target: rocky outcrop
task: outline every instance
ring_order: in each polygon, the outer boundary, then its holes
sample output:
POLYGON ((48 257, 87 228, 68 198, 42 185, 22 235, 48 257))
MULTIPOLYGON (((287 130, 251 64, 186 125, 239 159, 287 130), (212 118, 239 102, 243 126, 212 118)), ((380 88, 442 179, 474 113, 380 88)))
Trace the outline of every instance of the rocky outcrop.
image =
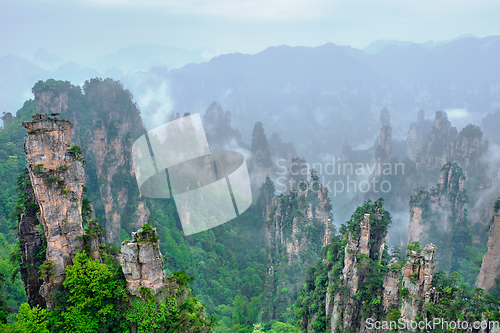
MULTIPOLYGON (((419 155, 415 158, 417 171, 423 173, 438 170, 443 165, 448 162, 457 163, 468 172, 472 172, 478 168, 480 160, 479 158, 482 151, 482 147, 481 143, 482 133, 479 127, 474 125, 470 124, 465 127, 458 133, 456 128, 452 126, 445 112, 441 111, 437 111, 434 121, 427 137, 426 143, 419 155)), ((411 141, 412 149, 408 154, 414 155, 417 148, 418 135, 414 134, 415 130, 410 129, 408 140, 411 141), (410 133, 412 138, 410 139, 410 133)))
MULTIPOLYGON (((387 229, 377 230, 373 230, 373 226, 383 219, 383 215, 378 206, 375 205, 373 213, 365 213, 362 219, 357 222, 359 226, 353 226, 349 233, 344 256, 343 268, 338 285, 338 290, 334 295, 330 326, 331 326, 331 332, 344 331, 348 329, 355 331, 363 331, 365 324, 362 318, 362 311, 363 305, 355 295, 356 295, 364 283, 368 270, 370 259, 380 261, 384 252, 387 229)), ((384 294, 393 296, 388 289, 384 294)), ((379 300, 383 303, 380 296, 379 300)))
POLYGON ((409 129, 407 139, 407 155, 412 161, 416 160, 417 156, 423 149, 425 145, 427 137, 432 125, 432 122, 428 120, 425 120, 425 110, 419 110, 417 122, 411 123, 409 129))
POLYGON ((383 287, 382 304, 384 308, 385 312, 389 313, 393 308, 397 307, 399 300, 398 301, 399 291, 399 279, 401 272, 400 266, 397 261, 396 258, 392 258, 388 265, 389 270, 384 278, 383 287))
MULTIPOLYGON (((358 291, 360 283, 362 283, 365 275, 368 262, 364 258, 368 257, 371 251, 370 236, 370 214, 365 214, 359 225, 360 230, 359 235, 349 234, 349 238, 345 250, 344 268, 342 269, 341 283, 345 288, 345 293, 339 292, 335 294, 334 301, 333 311, 331 319, 331 327, 333 333, 338 329, 342 330, 349 327, 360 326, 361 314, 359 301, 356 301, 353 297, 358 291)), ((379 248, 384 243, 378 243, 379 248)), ((374 250, 380 252, 380 248, 374 250)))
POLYGON ((40 112, 48 114, 55 113, 60 114, 68 109, 68 91, 71 85, 68 81, 57 81, 53 79, 50 79, 45 82, 41 81, 37 82, 32 89, 33 94, 35 95, 35 99, 36 107, 40 112))
POLYGON ((426 143, 422 150, 416 159, 416 167, 418 171, 434 170, 439 169, 447 162, 452 160, 450 155, 450 144, 457 140, 458 133, 456 128, 452 126, 450 121, 448 119, 446 112, 441 111, 437 111, 431 128, 428 134, 426 143))
POLYGON ((483 258, 482 265, 476 280, 476 286, 483 289, 487 292, 491 288, 496 286, 496 279, 500 277, 500 200, 498 200, 495 205, 496 209, 495 213, 490 223, 488 243, 488 249, 483 258))
MULTIPOLYGON (((266 319, 284 319, 286 312, 290 311, 293 299, 298 294, 300 286, 304 283, 305 273, 302 267, 310 265, 319 258, 321 249, 330 235, 329 225, 331 221, 331 204, 328 198, 327 189, 319 184, 317 175, 313 172, 309 181, 305 180, 297 190, 293 189, 286 195, 282 194, 273 198, 270 212, 268 216, 264 233, 264 238, 269 249, 268 256, 268 274, 264 294, 267 300, 264 311, 266 319)), ((268 184, 267 189, 274 189, 268 184)))
POLYGON ((271 169, 273 164, 271 160, 271 156, 266 135, 265 135, 263 126, 261 122, 257 122, 254 127, 252 135, 251 151, 252 155, 249 169, 251 178, 251 183, 253 188, 258 188, 265 181, 266 177, 271 174, 271 169))
POLYGON ((203 116, 203 125, 211 151, 226 150, 238 144, 241 139, 241 135, 237 130, 232 128, 231 121, 231 114, 228 110, 224 112, 220 104, 213 101, 203 116))
POLYGON ((128 231, 134 230, 146 223, 150 213, 145 203, 145 199, 140 197, 136 185, 132 161, 131 148, 134 140, 145 132, 138 108, 132 101, 132 95, 120 83, 109 79, 103 80, 95 78, 85 82, 83 88, 85 96, 79 87, 75 87, 68 82, 49 80, 45 82, 39 81, 33 88, 37 108, 40 112, 53 113, 61 113, 60 117, 70 120, 73 124, 73 138, 75 143, 81 146, 87 160, 85 185, 91 191, 100 196, 101 200, 94 200, 95 211, 106 228, 106 237, 109 242, 117 244, 121 229, 128 231))
MULTIPOLYGON (((266 180, 262 186, 261 186, 258 200, 258 204, 261 208, 263 221, 267 221, 270 217, 272 210, 273 204, 273 200, 275 196, 275 189, 274 184, 270 178, 271 177, 266 177, 266 180)), ((267 231, 265 241, 266 246, 270 246, 270 235, 267 231)))
POLYGON ((50 305, 50 295, 53 288, 61 284, 65 277, 65 267, 72 264, 73 257, 82 247, 82 241, 80 237, 83 233, 81 212, 84 175, 84 163, 80 148, 72 145, 72 124, 68 121, 50 117, 45 114, 36 114, 31 122, 24 122, 23 126, 29 131, 25 141, 25 149, 31 183, 33 187, 35 198, 40 208, 40 221, 43 227, 47 243, 46 262, 47 271, 53 271, 45 277, 40 293, 50 305))
POLYGON ((482 149, 481 145, 482 133, 481 129, 477 126, 469 124, 460 131, 456 140, 450 148, 449 154, 450 160, 448 161, 456 162, 466 170, 471 171, 475 170, 479 165, 480 159, 480 154, 482 149))
POLYGON ((144 225, 149 217, 150 213, 143 198, 139 198, 138 190, 127 185, 127 183, 135 185, 131 149, 134 139, 144 132, 139 112, 131 100, 132 95, 117 82, 110 80, 99 81, 92 80, 84 86, 85 94, 94 106, 92 112, 96 117, 95 123, 88 148, 95 155, 96 173, 101 183, 99 190, 103 204, 106 218, 106 237, 108 242, 113 243, 117 242, 121 229, 129 230, 144 225), (130 206, 138 208, 129 211, 130 206))
POLYGON ((374 155, 375 161, 380 164, 384 163, 389 162, 392 156, 392 128, 390 125, 390 115, 387 109, 381 109, 380 118, 380 129, 378 138, 376 142, 376 147, 374 155))
POLYGON ((287 170, 286 176, 280 176, 278 182, 284 189, 282 192, 286 194, 292 189, 298 190, 299 184, 304 181, 307 181, 308 173, 309 172, 307 163, 305 159, 297 156, 291 160, 291 162, 287 170))
POLYGON ((142 228, 137 231, 132 233, 132 240, 123 242, 121 246, 120 256, 123 273, 128 284, 127 288, 130 294, 138 297, 142 296, 141 292, 141 288, 147 288, 157 295, 161 291, 167 289, 164 283, 165 273, 163 269, 163 258, 159 249, 158 238, 155 228, 152 228, 149 224, 145 224, 142 228))
POLYGON ((23 210, 18 220, 18 235, 20 247, 22 254, 20 264, 20 274, 24 285, 27 298, 30 304, 37 304, 44 309, 46 305, 45 300, 40 293, 40 288, 42 284, 39 268, 45 259, 43 249, 46 245, 46 241, 43 232, 43 228, 38 218, 39 212, 39 207, 34 195, 29 175, 26 173, 21 176, 22 183, 21 194, 25 198, 23 210))
POLYGON ((3 127, 8 124, 12 122, 13 117, 11 113, 9 112, 4 112, 2 117, 0 117, 1 120, 2 118, 3 123, 3 127))
POLYGON ((410 249, 408 250, 405 263, 402 269, 402 282, 401 289, 402 299, 400 312, 402 319, 414 321, 416 317, 426 313, 424 311, 425 304, 431 300, 432 292, 432 280, 435 266, 434 255, 436 251, 436 246, 432 244, 427 244, 420 252, 410 249))
POLYGON ((428 191, 421 189, 416 189, 409 203, 409 215, 410 213, 408 236, 408 242, 411 243, 417 241, 421 243, 434 243, 441 249, 437 256, 438 264, 438 268, 448 271, 451 267, 453 254, 451 245, 453 227, 456 230, 467 227, 467 218, 465 212, 465 205, 467 200, 467 196, 465 188, 465 176, 462 169, 456 164, 448 163, 442 168, 440 180, 436 187, 432 188, 428 191))
POLYGON ((271 155, 274 160, 283 159, 281 160, 289 161, 297 155, 297 153, 292 143, 290 142, 284 142, 281 138, 277 132, 273 132, 271 136, 268 141, 270 151, 271 155))
POLYGON ((270 215, 267 224, 266 233, 268 233, 272 246, 278 248, 282 247, 285 252, 280 254, 287 256, 290 262, 296 262, 300 257, 300 253, 304 252, 314 243, 319 245, 323 244, 327 226, 331 213, 331 204, 328 197, 328 190, 320 185, 316 173, 312 172, 310 181, 303 181, 299 189, 292 189, 287 196, 282 195, 274 197, 270 215), (310 226, 314 226, 320 236, 315 239, 305 231, 310 226))

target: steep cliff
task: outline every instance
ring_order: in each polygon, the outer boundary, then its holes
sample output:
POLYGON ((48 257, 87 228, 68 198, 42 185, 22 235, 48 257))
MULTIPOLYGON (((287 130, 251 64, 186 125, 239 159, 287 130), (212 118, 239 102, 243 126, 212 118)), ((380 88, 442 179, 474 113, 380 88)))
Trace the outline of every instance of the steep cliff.
POLYGON ((432 244, 427 244, 422 250, 415 248, 409 248, 406 257, 406 261, 402 269, 402 277, 401 292, 402 298, 400 314, 403 319, 410 321, 414 321, 419 316, 425 317, 425 304, 431 300, 432 292, 432 282, 435 264, 434 257, 436 250, 436 246, 432 244))
POLYGON ((91 114, 96 118, 90 135, 92 139, 88 144, 88 149, 92 151, 95 157, 96 173, 99 180, 99 190, 104 207, 106 219, 106 237, 109 242, 116 243, 122 229, 129 230, 139 227, 146 223, 150 213, 143 198, 139 198, 138 190, 133 186, 135 180, 131 150, 133 140, 141 135, 145 131, 136 105, 131 101, 132 95, 117 82, 110 80, 99 81, 94 79, 87 82, 83 87, 86 95, 92 104, 91 114))
POLYGON ((432 125, 431 121, 425 119, 425 110, 419 110, 418 115, 417 122, 411 123, 409 129, 407 137, 407 155, 413 162, 425 146, 427 137, 432 125))
POLYGON ((489 230, 488 249, 483 258, 481 268, 476 280, 476 286, 483 289, 487 292, 493 287, 497 286, 497 280, 500 276, 500 238, 499 240, 500 232, 500 199, 496 201, 494 208, 494 215, 491 220, 489 230))
POLYGON ((456 140, 450 148, 449 154, 450 158, 449 160, 457 163, 468 171, 472 171, 476 170, 480 163, 481 145, 481 141, 483 134, 479 127, 471 124, 469 124, 460 131, 456 140))
POLYGON ((408 235, 408 242, 432 243, 437 245, 440 250, 436 256, 438 268, 447 271, 457 268, 459 257, 471 243, 469 228, 465 207, 467 200, 465 185, 466 178, 462 169, 457 164, 447 163, 441 170, 441 175, 439 183, 428 191, 421 189, 416 189, 409 203, 409 211, 410 215, 408 235), (457 238, 453 237, 460 237, 460 243, 456 244, 457 238))
POLYGON ((45 260, 45 254, 47 243, 43 232, 43 228, 38 218, 40 213, 38 203, 35 198, 29 175, 27 170, 18 177, 18 184, 20 193, 19 200, 14 213, 18 221, 18 236, 21 253, 20 261, 19 265, 20 269, 21 278, 24 284, 26 295, 30 304, 37 304, 44 308, 46 303, 44 298, 40 294, 40 289, 42 282, 39 269, 45 260))
MULTIPOLYGON (((456 128, 452 126, 445 111, 437 111, 431 128, 427 136, 426 142, 419 154, 415 159, 416 163, 416 167, 419 172, 424 173, 437 170, 443 165, 448 162, 458 163, 463 168, 467 171, 474 171, 478 167, 480 160, 479 158, 482 150, 481 142, 482 134, 480 127, 470 124, 465 127, 458 133, 456 128)), ((411 135, 412 147, 411 151, 409 155, 414 153, 418 144, 412 141, 418 140, 418 134, 416 140, 414 134, 411 135)), ((410 134, 414 132, 410 129, 408 140, 410 140, 410 134)))
POLYGON ((308 172, 308 166, 306 160, 297 156, 292 159, 290 164, 285 175, 281 174, 276 180, 278 185, 279 185, 278 190, 285 194, 289 192, 292 189, 298 190, 300 182, 307 180, 308 172))
POLYGON ((392 128, 390 125, 390 115, 387 109, 381 109, 380 118, 380 127, 379 136, 376 144, 375 155, 375 161, 379 163, 383 163, 387 162, 391 159, 392 155, 392 128))
POLYGON ((83 232, 81 211, 84 176, 84 163, 80 148, 72 145, 72 124, 68 121, 50 117, 45 114, 36 114, 31 122, 24 122, 23 126, 27 128, 28 132, 25 143, 25 149, 28 166, 29 174, 35 197, 40 209, 40 217, 47 243, 45 269, 44 283, 39 291, 50 305, 51 299, 51 291, 63 282, 65 277, 65 267, 72 264, 72 260, 83 244, 81 238, 83 232))
POLYGON ((433 284, 435 245, 429 244, 422 250, 417 242, 409 245, 404 258, 398 249, 390 260, 386 249, 385 239, 391 220, 390 214, 383 209, 383 200, 375 202, 367 201, 355 211, 350 220, 341 227, 339 235, 331 237, 331 242, 322 249, 322 259, 308 269, 304 287, 295 305, 297 316, 303 331, 312 333, 317 331, 337 333, 342 332, 390 332, 387 328, 369 326, 375 322, 387 320, 397 322, 401 319, 407 321, 426 318, 429 304, 433 302, 436 291, 433 284))
POLYGON ((231 114, 228 110, 224 112, 220 104, 213 101, 203 116, 203 125, 207 138, 209 144, 212 151, 231 149, 228 147, 237 147, 241 140, 241 134, 236 129, 232 128, 231 121, 231 114))
POLYGON ((304 181, 299 185, 297 190, 293 189, 286 195, 282 194, 273 198, 271 211, 267 219, 264 236, 269 247, 268 258, 268 276, 264 293, 266 300, 265 317, 271 320, 290 315, 292 302, 296 299, 300 287, 304 281, 304 271, 300 268, 311 264, 318 259, 321 248, 325 243, 326 232, 330 233, 331 213, 331 205, 327 195, 327 189, 320 185, 318 177, 312 171, 310 181, 304 181))
POLYGON ((363 319, 368 316, 381 317, 380 309, 373 308, 373 304, 382 304, 383 286, 380 282, 375 282, 377 276, 383 277, 383 272, 378 272, 375 266, 382 262, 386 254, 385 245, 385 239, 390 221, 390 216, 382 207, 380 200, 373 205, 368 203, 356 210, 351 219, 344 228, 344 237, 346 241, 342 272, 340 277, 332 276, 330 290, 336 290, 333 297, 333 306, 328 305, 332 310, 330 320, 331 332, 351 330, 355 331, 364 329, 365 323, 363 319), (369 301, 368 296, 377 298, 373 301, 369 301))
POLYGON ((163 268, 163 258, 160 251, 158 243, 158 237, 155 228, 152 228, 149 224, 145 224, 142 228, 137 231, 132 233, 132 240, 122 242, 120 255, 123 272, 128 285, 127 288, 130 294, 136 296, 141 296, 141 288, 147 288, 155 294, 165 289, 164 281, 165 275, 163 268))
POLYGON ((251 177, 252 188, 259 188, 260 186, 271 173, 271 169, 273 165, 266 135, 265 135, 263 126, 261 122, 257 122, 254 127, 252 134, 251 151, 252 156, 251 159, 249 170, 251 177))
POLYGON ((69 97, 68 92, 71 85, 68 81, 57 81, 53 79, 50 79, 44 82, 39 80, 32 89, 32 91, 35 96, 36 109, 43 113, 49 114, 54 113, 62 113, 68 109, 68 101, 69 97))
POLYGON ((106 237, 109 242, 117 243, 120 237, 125 238, 127 233, 143 225, 147 220, 150 214, 144 199, 140 197, 135 185, 135 178, 132 164, 131 149, 134 140, 145 132, 138 108, 132 101, 132 96, 120 83, 112 80, 91 79, 83 85, 84 95, 79 87, 75 87, 68 82, 49 80, 45 82, 39 81, 33 88, 37 109, 42 112, 49 112, 61 113, 60 117, 70 120, 73 124, 73 139, 75 143, 81 146, 87 160, 85 185, 89 191, 89 197, 93 200, 95 214, 106 227, 106 237))
POLYGON ((458 133, 456 128, 452 126, 450 121, 448 119, 446 112, 441 111, 437 111, 431 128, 428 134, 426 143, 416 160, 417 170, 435 170, 441 168, 446 162, 451 161, 449 154, 450 145, 457 139, 458 133))

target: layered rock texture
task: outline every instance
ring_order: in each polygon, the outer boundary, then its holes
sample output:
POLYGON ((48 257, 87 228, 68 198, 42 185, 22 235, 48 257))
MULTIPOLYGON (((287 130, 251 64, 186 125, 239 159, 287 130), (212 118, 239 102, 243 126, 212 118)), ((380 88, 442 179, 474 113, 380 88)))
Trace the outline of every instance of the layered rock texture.
POLYGON ((251 174, 251 182, 253 188, 258 188, 265 180, 267 176, 271 175, 271 169, 273 165, 271 158, 271 153, 269 149, 267 138, 264 132, 263 124, 261 122, 257 122, 254 127, 252 135, 251 151, 252 155, 249 170, 251 174))
POLYGON ((417 122, 411 123, 409 129, 407 139, 407 155, 413 162, 417 158, 418 154, 422 151, 426 143, 427 136, 430 130, 432 125, 431 121, 425 119, 425 110, 419 110, 418 115, 417 122))
POLYGON ((401 317, 407 320, 414 320, 424 312, 425 303, 431 301, 432 291, 432 281, 435 265, 434 257, 436 250, 436 246, 432 244, 428 244, 419 252, 410 249, 407 253, 406 260, 402 270, 402 281, 401 288, 402 292, 401 317))
POLYGON ((166 288, 164 283, 165 275, 163 268, 163 258, 160 251, 158 241, 158 237, 155 229, 146 224, 145 226, 137 231, 132 233, 132 240, 123 242, 121 246, 120 254, 122 269, 128 284, 127 288, 130 294, 136 296, 141 296, 141 288, 147 288, 156 294, 166 288))
POLYGON ((86 82, 83 87, 84 95, 79 87, 75 87, 68 82, 50 80, 37 83, 33 89, 36 104, 39 111, 47 113, 61 113, 61 117, 70 120, 74 125, 73 139, 75 143, 82 147, 87 160, 85 185, 89 189, 94 205, 94 211, 106 228, 106 237, 109 242, 118 243, 120 232, 124 238, 127 233, 145 224, 150 214, 144 198, 140 198, 136 186, 132 162, 131 148, 133 141, 145 132, 138 108, 132 101, 132 96, 120 83, 109 79, 104 80, 93 79, 86 82))
MULTIPOLYGON (((362 316, 364 305, 355 295, 359 292, 362 286, 366 287, 366 280, 369 273, 369 266, 372 261, 381 262, 385 247, 385 237, 387 232, 386 228, 379 229, 376 225, 383 221, 383 212, 377 206, 372 213, 365 213, 360 221, 357 221, 358 225, 354 225, 349 233, 345 250, 342 273, 338 282, 333 283, 338 291, 334 295, 332 304, 325 305, 332 311, 326 315, 331 316, 331 332, 351 330, 363 330, 365 325, 362 316)), ((383 293, 388 297, 393 298, 392 293, 388 291, 383 293)))
POLYGON ((44 277, 44 282, 40 290, 43 297, 49 302, 51 290, 65 280, 65 267, 72 264, 73 257, 82 247, 82 241, 80 237, 83 233, 81 212, 84 176, 84 161, 79 148, 72 145, 72 124, 68 121, 50 117, 45 114, 36 114, 31 122, 24 122, 23 126, 27 128, 28 132, 25 143, 25 149, 28 166, 29 174, 35 197, 40 209, 40 219, 47 242, 46 257, 46 265, 53 267, 53 272, 44 277))
MULTIPOLYGON (((393 258, 388 262, 384 258, 387 254, 385 247, 385 239, 387 230, 384 226, 388 214, 378 205, 372 205, 370 213, 365 213, 361 216, 358 211, 352 216, 360 219, 347 226, 349 230, 343 255, 343 266, 339 277, 334 275, 335 268, 328 273, 328 286, 325 304, 325 312, 328 332, 367 332, 371 331, 367 324, 366 318, 370 318, 374 321, 387 319, 387 314, 391 314, 391 320, 414 320, 419 316, 424 315, 425 304, 432 301, 433 290, 432 284, 435 262, 434 257, 436 246, 429 244, 421 250, 418 245, 410 246, 404 260, 399 262, 397 258, 393 258), (387 268, 378 272, 373 269, 380 265, 387 268), (383 277, 383 284, 376 281, 383 277), (331 291, 335 291, 331 297, 331 291)), ((309 322, 306 332, 314 332, 309 322)), ((314 317, 309 320, 314 321, 314 317)))
POLYGON ((34 195, 29 175, 26 173, 21 176, 20 181, 22 180, 22 194, 25 200, 24 206, 18 220, 18 236, 22 253, 20 264, 20 274, 24 284, 28 302, 32 304, 37 304, 44 308, 46 303, 40 292, 40 288, 42 284, 39 268, 45 259, 45 249, 47 245, 43 232, 43 228, 38 218, 39 214, 39 207, 34 195))
MULTIPOLYGON (((423 172, 439 170, 442 166, 448 162, 457 163, 467 171, 475 170, 478 166, 481 152, 481 143, 482 133, 479 127, 470 124, 465 127, 458 133, 457 129, 453 127, 448 119, 446 112, 441 111, 437 111, 432 126, 429 131, 426 142, 418 155, 415 159, 417 171, 423 172)), ((409 147, 408 154, 410 158, 415 155, 416 150, 421 141, 421 135, 419 135, 418 122, 414 127, 410 126, 410 131, 408 137, 408 143, 409 147)), ((420 121, 421 133, 425 132, 425 121, 420 121)))
POLYGON ((466 217, 465 205, 467 201, 467 196, 465 188, 465 182, 466 178, 462 169, 456 164, 448 163, 441 169, 441 176, 439 182, 436 187, 432 188, 428 191, 421 189, 416 190, 410 200, 409 205, 410 221, 409 219, 408 242, 410 243, 418 241, 422 244, 429 243, 434 243, 441 249, 436 258, 438 262, 438 268, 448 271, 452 267, 453 255, 453 248, 450 243, 453 242, 453 235, 462 229, 468 228, 467 215, 466 217))
POLYGON ((392 155, 392 128, 390 125, 390 115, 387 109, 382 109, 380 116, 380 129, 379 136, 377 142, 377 146, 375 152, 375 161, 379 163, 383 163, 387 162, 391 159, 392 155))
MULTIPOLYGON (((331 204, 327 195, 327 189, 320 185, 318 177, 313 172, 309 181, 304 181, 299 185, 297 190, 293 189, 286 195, 280 195, 272 198, 272 202, 262 203, 271 208, 267 219, 264 238, 269 249, 268 275, 264 295, 268 301, 264 312, 269 319, 281 318, 285 313, 291 312, 292 300, 296 298, 300 288, 304 281, 305 271, 300 267, 307 267, 319 258, 320 251, 330 233, 331 213, 331 204)), ((274 188, 268 178, 266 190, 274 192, 274 188)))
POLYGON ((500 277, 500 200, 497 200, 495 207, 495 213, 490 223, 488 243, 488 249, 483 258, 482 265, 476 280, 476 286, 487 291, 491 288, 497 286, 496 279, 500 277))
POLYGON ((51 79, 45 82, 39 81, 35 85, 32 90, 35 96, 36 109, 43 113, 51 114, 52 113, 59 113, 59 114, 68 109, 68 102, 69 96, 68 92, 71 85, 68 81, 64 82, 51 79))
POLYGON ((237 130, 232 128, 231 121, 231 114, 228 110, 224 112, 220 104, 216 102, 212 102, 208 109, 206 111, 203 117, 203 125, 207 138, 209 144, 212 151, 223 150, 229 150, 235 147, 237 147, 241 140, 241 135, 237 130))

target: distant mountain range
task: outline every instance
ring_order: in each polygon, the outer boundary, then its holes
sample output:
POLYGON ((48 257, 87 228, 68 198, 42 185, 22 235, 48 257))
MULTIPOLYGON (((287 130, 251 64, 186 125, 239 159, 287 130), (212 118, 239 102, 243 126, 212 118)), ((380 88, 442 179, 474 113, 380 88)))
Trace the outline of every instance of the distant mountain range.
POLYGON ((337 153, 345 140, 354 146, 362 146, 372 141, 378 130, 378 112, 386 106, 391 114, 395 138, 404 138, 409 123, 416 120, 416 114, 419 109, 427 110, 427 118, 432 118, 435 111, 446 109, 460 109, 478 124, 487 113, 500 106, 500 35, 485 38, 463 37, 447 42, 417 44, 404 42, 384 41, 375 42, 364 50, 329 43, 318 47, 275 46, 253 55, 236 53, 215 56, 213 50, 201 49, 192 51, 154 45, 134 45, 94 60, 84 66, 69 62, 53 70, 44 69, 33 62, 58 63, 59 57, 40 50, 32 62, 12 55, 0 58, 0 114, 4 111, 15 112, 31 94, 30 89, 36 81, 51 78, 69 80, 75 84, 82 84, 84 80, 94 76, 108 76, 122 81, 133 94, 141 109, 145 124, 150 127, 168 119, 170 112, 204 112, 213 101, 218 101, 223 109, 231 111, 233 125, 241 131, 244 139, 248 140, 255 121, 262 121, 267 133, 278 132, 285 141, 292 141, 300 154, 315 160, 326 147, 337 153))
POLYGON ((223 108, 232 112, 234 125, 242 132, 243 137, 249 137, 254 121, 261 120, 270 132, 277 131, 285 140, 293 142, 298 152, 311 157, 327 150, 337 153, 345 140, 356 146, 372 140, 378 130, 378 114, 383 107, 387 107, 392 117, 396 138, 405 138, 409 123, 416 120, 417 110, 422 109, 427 110, 427 117, 432 118, 435 111, 447 109, 466 109, 465 113, 473 115, 478 125, 482 117, 500 105, 500 63, 496 57, 500 52, 500 35, 483 38, 463 38, 430 49, 414 44, 404 46, 388 45, 380 52, 371 54, 346 46, 327 44, 315 48, 281 46, 271 47, 255 55, 229 54, 216 57, 205 63, 188 65, 169 72, 168 79, 174 112, 202 112, 214 100, 220 102, 223 108))
POLYGON ((437 41, 431 40, 421 43, 417 43, 410 41, 389 40, 383 39, 385 40, 378 40, 371 43, 371 44, 362 50, 366 53, 371 54, 377 53, 383 50, 386 46, 390 45, 401 46, 407 46, 412 44, 416 44, 425 48, 434 48, 445 44, 451 42, 464 38, 477 37, 476 35, 466 34, 450 40, 442 41, 437 41))

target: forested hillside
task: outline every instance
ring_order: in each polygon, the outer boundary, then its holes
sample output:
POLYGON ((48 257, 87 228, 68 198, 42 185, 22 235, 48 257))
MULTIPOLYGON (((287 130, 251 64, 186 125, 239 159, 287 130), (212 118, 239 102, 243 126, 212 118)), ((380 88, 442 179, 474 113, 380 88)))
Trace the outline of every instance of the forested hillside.
MULTIPOLYGON (((381 110, 379 134, 373 146, 359 151, 345 144, 339 163, 373 163, 373 168, 400 164, 406 172, 399 174, 373 173, 366 176, 351 168, 353 180, 393 184, 391 192, 372 190, 341 198, 332 193, 329 179, 296 154, 294 147, 273 134, 268 141, 263 123, 256 122, 251 141, 247 143, 231 125, 231 114, 212 102, 202 119, 212 147, 247 151, 254 198, 252 206, 232 221, 202 232, 185 237, 173 199, 152 199, 139 194, 131 152, 134 141, 146 132, 132 94, 115 80, 93 78, 80 87, 67 82, 51 80, 37 82, 32 89, 34 100, 27 100, 15 115, 3 115, 4 125, 0 130, 0 233, 1 329, 6 332, 274 332, 365 332, 368 319, 415 320, 437 316, 451 320, 458 313, 468 320, 498 320, 500 301, 496 277, 500 276, 500 251, 497 243, 499 215, 497 169, 486 158, 495 148, 482 141, 481 128, 470 124, 459 132, 448 120, 445 112, 436 112, 434 121, 426 124, 421 111, 417 122, 410 126, 407 142, 393 141, 388 110, 381 110), (393 217, 409 209, 408 228, 393 217), (338 231, 333 223, 335 216, 350 216, 337 221, 338 231), (283 167, 271 161, 279 159, 286 161, 283 167), (289 184, 277 194, 277 185, 289 184), (363 204, 353 209, 360 200, 363 204)), ((330 179, 342 180, 340 173, 330 179)))

